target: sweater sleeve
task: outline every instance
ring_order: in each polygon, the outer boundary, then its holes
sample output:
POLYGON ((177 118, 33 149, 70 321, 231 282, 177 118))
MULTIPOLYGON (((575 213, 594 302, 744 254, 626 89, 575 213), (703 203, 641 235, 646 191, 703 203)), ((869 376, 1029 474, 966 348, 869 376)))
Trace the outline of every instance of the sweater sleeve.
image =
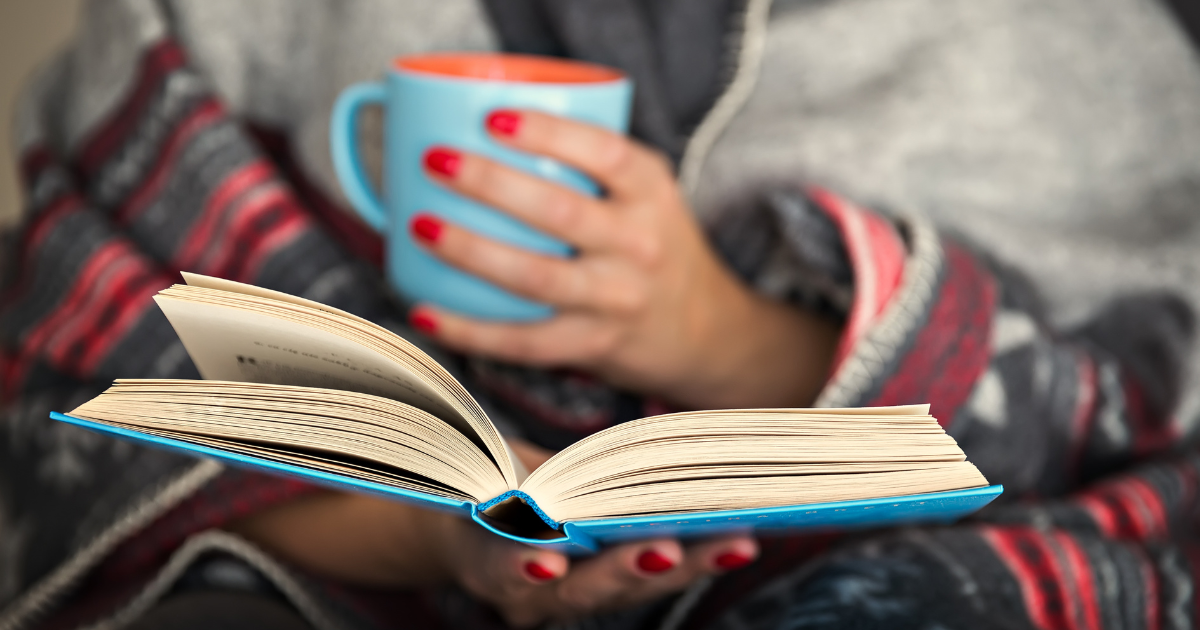
POLYGON ((781 190, 766 196, 763 209, 715 227, 714 240, 730 265, 751 285, 780 299, 823 311, 845 322, 839 349, 817 406, 875 406, 925 403, 990 482, 1005 484, 1009 496, 1062 494, 1086 480, 1172 446, 1178 437, 1173 419, 1192 336, 1192 314, 1182 300, 1165 294, 1125 295, 1099 311, 1083 327, 1058 331, 1048 324, 1034 286, 1037 278, 1025 279, 976 247, 944 235, 919 217, 888 217, 859 207, 824 190, 781 190))
POLYGON ((49 597, 66 598, 70 588, 108 559, 122 563, 105 575, 130 577, 148 572, 189 536, 316 489, 308 485, 262 474, 225 470, 217 463, 125 443, 49 420, 49 411, 69 411, 117 378, 195 378, 199 376, 165 317, 151 300, 156 292, 178 280, 177 269, 230 278, 309 297, 370 317, 390 312, 372 274, 320 227, 322 222, 190 66, 184 50, 160 28, 116 20, 107 26, 129 28, 111 37, 89 37, 49 67, 26 96, 29 104, 18 126, 23 141, 20 158, 27 203, 23 220, 0 257, 6 258, 0 296, 0 529, 12 544, 0 546, 0 604, 16 596, 13 611, 49 597), (59 142, 69 124, 58 105, 105 108, 88 114, 93 125, 73 143, 59 142), (111 98, 99 98, 94 90, 111 84, 125 87, 111 98), (118 47, 131 63, 114 65, 109 58, 118 47), (100 41, 113 44, 98 54, 87 47, 100 41))

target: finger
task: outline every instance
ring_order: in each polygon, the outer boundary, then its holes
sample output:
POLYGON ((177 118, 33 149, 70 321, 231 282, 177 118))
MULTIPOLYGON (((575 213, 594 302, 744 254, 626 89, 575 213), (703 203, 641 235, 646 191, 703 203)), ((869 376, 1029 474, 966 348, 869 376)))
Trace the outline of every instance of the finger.
POLYGON ((501 538, 485 532, 486 539, 481 542, 483 551, 467 561, 473 563, 471 573, 467 580, 472 591, 489 598, 518 596, 562 578, 568 574, 570 566, 566 556, 549 550, 534 548, 501 538))
POLYGON ((674 181, 671 167, 662 155, 647 148, 622 135, 600 127, 530 110, 497 110, 488 117, 487 124, 494 137, 517 149, 550 157, 577 168, 593 178, 615 198, 633 197, 674 181))
POLYGON ((721 573, 742 568, 752 563, 759 556, 759 546, 755 539, 746 535, 738 535, 704 541, 687 548, 684 563, 700 573, 721 573))
POLYGON ((544 550, 531 549, 523 549, 512 554, 512 560, 508 563, 510 570, 513 574, 519 574, 519 579, 526 583, 540 585, 562 578, 568 574, 569 568, 569 561, 565 555, 544 550))
POLYGON ((615 336, 612 330, 587 315, 561 314, 543 322, 531 323, 511 323, 482 321, 460 315, 428 305, 423 304, 413 309, 409 316, 410 324, 419 331, 438 340, 444 346, 464 354, 484 356, 498 360, 539 367, 566 366, 586 366, 614 344, 615 336))
POLYGON ((563 579, 569 572, 569 561, 564 555, 543 550, 525 548, 514 552, 505 561, 498 563, 507 567, 505 579, 509 581, 502 587, 500 601, 496 602, 511 626, 516 627, 532 626, 542 621, 553 608, 533 605, 535 601, 546 600, 544 593, 553 588, 556 581, 563 579))
POLYGON ((583 250, 601 249, 611 240, 615 228, 614 218, 602 201, 563 186, 474 154, 461 152, 447 147, 432 147, 425 155, 426 170, 432 177, 459 193, 502 211, 533 227, 583 250))
POLYGON ((597 300, 586 269, 573 260, 537 253, 487 238, 430 214, 423 213, 415 216, 409 227, 415 240, 423 245, 433 254, 450 265, 488 281, 511 292, 538 302, 560 307, 582 307, 597 300))
POLYGON ((684 550, 676 540, 662 539, 620 546, 606 551, 594 558, 577 565, 569 575, 555 585, 554 594, 561 608, 560 615, 566 617, 581 615, 656 596, 685 586, 692 578, 691 571, 683 568, 684 550))

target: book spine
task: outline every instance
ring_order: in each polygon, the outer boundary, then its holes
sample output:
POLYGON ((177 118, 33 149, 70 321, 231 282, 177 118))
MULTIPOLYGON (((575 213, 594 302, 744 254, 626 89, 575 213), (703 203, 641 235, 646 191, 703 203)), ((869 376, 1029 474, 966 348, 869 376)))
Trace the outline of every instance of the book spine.
MULTIPOLYGON (((562 524, 556 536, 547 538, 539 538, 522 536, 507 532, 494 526, 485 516, 480 506, 472 506, 471 517, 477 524, 489 531, 504 538, 529 545, 546 548, 575 556, 595 554, 601 547, 599 542, 580 530, 572 523, 566 523, 562 524)), ((532 508, 537 503, 528 503, 532 508)), ((490 503, 497 500, 493 499, 490 503)))

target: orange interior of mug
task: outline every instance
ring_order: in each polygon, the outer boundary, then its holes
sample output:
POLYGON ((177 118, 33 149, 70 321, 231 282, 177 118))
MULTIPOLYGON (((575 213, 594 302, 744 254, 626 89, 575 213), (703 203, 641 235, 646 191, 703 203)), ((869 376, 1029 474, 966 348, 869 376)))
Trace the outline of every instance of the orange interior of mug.
POLYGON ((588 83, 607 82, 621 79, 624 75, 617 70, 599 65, 540 56, 496 53, 450 53, 402 57, 395 59, 394 66, 397 70, 471 79, 501 81, 544 83, 588 83))

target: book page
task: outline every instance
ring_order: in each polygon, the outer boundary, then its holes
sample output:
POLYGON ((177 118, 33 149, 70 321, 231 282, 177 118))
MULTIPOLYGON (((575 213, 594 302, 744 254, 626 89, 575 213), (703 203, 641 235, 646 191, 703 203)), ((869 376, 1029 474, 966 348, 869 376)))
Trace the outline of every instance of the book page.
POLYGON ((513 489, 525 475, 505 441, 482 408, 446 369, 412 343, 379 325, 346 312, 297 297, 249 285, 192 274, 184 274, 190 285, 175 285, 160 292, 155 298, 179 333, 205 378, 234 377, 261 382, 327 387, 366 392, 403 401, 436 415, 472 438, 489 453, 513 489), (254 334, 247 336, 246 324, 254 322, 254 334))
POLYGON ((899 407, 855 409, 750 409, 683 412, 636 420, 611 427, 574 443, 542 464, 521 486, 547 515, 558 521, 696 511, 755 508, 871 498, 975 488, 988 483, 923 405, 899 407))
POLYGON ((234 281, 187 272, 180 272, 188 286, 218 290, 238 294, 255 296, 311 308, 360 321, 366 321, 361 318, 318 302, 285 293, 234 281))
POLYGON ((432 387, 416 374, 363 346, 330 333, 292 322, 239 309, 208 304, 187 302, 164 296, 155 296, 156 301, 173 326, 204 379, 211 380, 291 385, 350 391, 386 397, 412 405, 447 421, 469 436, 475 433, 455 409, 432 387))
POLYGON ((464 435, 433 415, 393 399, 339 390, 241 382, 161 379, 157 380, 118 380, 111 388, 71 412, 76 417, 197 444, 219 445, 223 450, 284 461, 312 469, 364 478, 403 488, 480 502, 508 491, 509 485, 487 454, 464 435))

